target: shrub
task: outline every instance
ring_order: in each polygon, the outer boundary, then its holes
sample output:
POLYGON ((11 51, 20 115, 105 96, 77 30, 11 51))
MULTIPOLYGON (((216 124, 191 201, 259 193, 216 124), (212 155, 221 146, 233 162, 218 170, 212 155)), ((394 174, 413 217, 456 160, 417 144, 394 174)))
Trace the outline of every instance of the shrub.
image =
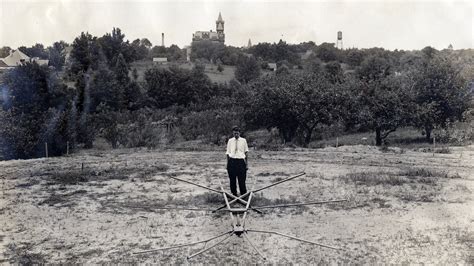
POLYGON ((438 149, 437 150, 436 148, 434 152, 436 153, 445 154, 449 154, 451 153, 451 149, 448 147, 443 147, 438 149))
POLYGON ((125 147, 143 147, 154 148, 158 145, 161 138, 163 134, 164 129, 161 129, 159 125, 151 120, 144 112, 135 112, 130 114, 130 118, 123 124, 119 125, 119 143, 125 147))
POLYGON ((394 175, 390 173, 384 172, 362 172, 358 173, 350 173, 342 178, 347 182, 351 181, 357 184, 370 186, 381 185, 385 184, 395 186, 399 186, 405 183, 407 183, 410 181, 408 179, 400 176, 394 175))
POLYGON ((458 145, 465 145, 474 142, 474 120, 464 123, 458 123, 450 124, 445 128, 440 129, 436 130, 435 134, 436 142, 443 143, 458 145))
POLYGON ((214 144, 219 145, 225 144, 227 137, 231 131, 233 125, 243 125, 242 121, 238 111, 234 110, 229 110, 220 109, 216 110, 209 110, 198 112, 194 112, 188 115, 184 116, 179 127, 183 137, 187 140, 193 140, 199 138, 203 138, 207 141, 214 144))
POLYGON ((247 83, 259 77, 260 75, 260 66, 255 58, 252 55, 251 57, 241 56, 236 66, 235 74, 235 78, 239 81, 245 83, 247 83))
POLYGON ((147 109, 141 109, 133 112, 127 111, 111 111, 106 108, 100 113, 96 115, 96 122, 101 135, 114 149, 120 146, 130 148, 139 147, 156 148, 159 144, 172 143, 180 139, 180 133, 178 128, 176 128, 178 118, 173 115, 169 112, 157 112, 147 109))
POLYGON ((409 168, 407 169, 401 170, 399 174, 404 176, 411 177, 440 177, 447 178, 448 174, 446 172, 442 171, 432 170, 424 168, 409 168))

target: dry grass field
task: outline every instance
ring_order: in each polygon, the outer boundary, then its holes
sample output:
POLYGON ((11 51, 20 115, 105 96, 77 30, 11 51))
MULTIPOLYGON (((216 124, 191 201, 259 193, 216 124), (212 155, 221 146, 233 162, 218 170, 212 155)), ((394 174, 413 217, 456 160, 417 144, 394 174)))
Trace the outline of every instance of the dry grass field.
MULTIPOLYGON (((248 185, 258 188, 304 171, 307 175, 257 194, 254 205, 265 205, 273 203, 310 201, 347 198, 347 202, 327 205, 268 210, 262 215, 249 213, 248 228, 273 230, 341 248, 341 250, 332 250, 291 240, 278 236, 254 234, 249 236, 269 259, 269 263, 296 264, 337 263, 406 264, 474 264, 474 146, 451 147, 449 154, 422 152, 393 148, 383 151, 371 146, 356 145, 314 150, 296 149, 277 151, 251 151, 248 185)), ((202 212, 159 210, 159 206, 215 207, 223 203, 220 197, 199 188, 172 180, 170 176, 197 182, 210 187, 219 188, 219 180, 227 184, 223 151, 184 151, 123 149, 110 151, 89 150, 68 157, 0 162, 0 263, 186 263, 186 255, 201 249, 204 245, 137 255, 133 252, 205 239, 229 230, 231 225, 227 214, 202 212)), ((265 262, 240 238, 233 236, 227 242, 191 260, 190 263, 238 263, 247 264, 265 262)))

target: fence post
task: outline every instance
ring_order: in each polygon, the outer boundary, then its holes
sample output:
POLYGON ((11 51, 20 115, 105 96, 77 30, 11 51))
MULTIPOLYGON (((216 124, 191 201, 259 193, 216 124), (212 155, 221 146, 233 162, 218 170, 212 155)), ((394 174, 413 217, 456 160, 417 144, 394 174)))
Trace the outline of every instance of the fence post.
POLYGON ((48 157, 48 145, 46 141, 45 143, 45 155, 47 159, 48 157))
POLYGON ((336 149, 338 146, 338 141, 339 143, 338 138, 338 136, 336 139, 336 149))
POLYGON ((67 141, 67 155, 69 155, 69 141, 67 141))

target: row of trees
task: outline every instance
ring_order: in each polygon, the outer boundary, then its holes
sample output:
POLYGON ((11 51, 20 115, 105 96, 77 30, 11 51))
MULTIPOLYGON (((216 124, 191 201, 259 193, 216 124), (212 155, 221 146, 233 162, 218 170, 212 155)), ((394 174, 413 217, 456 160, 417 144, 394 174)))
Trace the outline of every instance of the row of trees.
MULTIPOLYGON (((72 71, 76 72, 81 66, 86 68, 90 65, 97 67, 97 63, 100 59, 100 56, 105 57, 111 65, 115 64, 115 60, 118 55, 117 51, 123 55, 127 62, 140 60, 151 56, 152 44, 147 38, 133 40, 132 42, 125 40, 125 36, 119 28, 113 28, 112 33, 107 33, 101 37, 95 37, 88 33, 83 33, 71 43, 75 57, 79 62, 80 66, 75 65, 72 71)), ((51 46, 46 47, 42 44, 38 43, 30 47, 20 46, 18 49, 30 57, 37 57, 50 60, 49 65, 54 67, 60 71, 65 64, 66 48, 70 45, 64 41, 54 42, 51 46)), ((8 56, 13 49, 5 45, 5 47, 0 48, 0 58, 8 56)))
POLYGON ((247 121, 254 128, 264 125, 268 128, 274 127, 279 128, 283 141, 292 141, 297 135, 305 146, 312 140, 312 135, 316 128, 336 124, 343 124, 346 130, 375 131, 376 145, 382 145, 384 140, 390 133, 403 126, 414 126, 423 130, 430 141, 432 129, 447 127, 450 122, 461 120, 464 111, 468 109, 472 96, 472 90, 450 61, 441 57, 428 58, 414 70, 401 73, 391 71, 390 62, 376 56, 372 56, 365 59, 353 75, 342 75, 331 67, 317 73, 297 73, 263 77, 250 85, 251 89, 249 100, 247 121))
MULTIPOLYGON (((18 49, 30 57, 37 57, 41 59, 49 59, 49 65, 55 67, 56 69, 60 69, 64 66, 65 62, 65 48, 69 45, 63 41, 58 42, 54 42, 52 45, 45 48, 42 44, 36 44, 30 47, 21 46, 18 49)), ((0 49, 0 58, 6 57, 13 51, 11 47, 5 46, 0 49)))
MULTIPOLYGON (((239 48, 208 41, 196 42, 192 43, 192 48, 191 60, 212 62, 221 65, 237 65, 242 55, 253 55, 262 69, 270 62, 276 63, 280 66, 306 68, 317 62, 323 63, 336 62, 343 64, 352 69, 358 67, 369 56, 376 55, 389 61, 393 70, 402 71, 408 66, 420 63, 425 55, 439 52, 429 46, 420 51, 405 51, 401 50, 389 51, 379 48, 362 49, 352 48, 344 50, 337 49, 333 43, 324 43, 317 45, 313 42, 306 42, 298 44, 288 44, 281 40, 277 43, 260 43, 247 49, 239 48)), ((114 58, 118 56, 117 51, 122 54, 128 63, 133 61, 146 59, 150 60, 154 57, 167 57, 169 61, 176 62, 185 61, 187 52, 176 45, 171 45, 170 47, 152 46, 151 42, 146 38, 129 41, 124 39, 124 35, 119 28, 114 28, 111 33, 107 33, 101 37, 96 37, 84 32, 75 41, 75 50, 79 52, 77 58, 90 54, 79 61, 90 61, 86 66, 91 65, 96 68, 100 57, 106 58, 110 65, 114 65, 114 58)), ((46 48, 41 44, 36 44, 30 47, 22 46, 18 48, 31 57, 37 57, 50 60, 50 65, 60 70, 65 63, 66 49, 69 45, 63 41, 59 41, 46 48)), ((443 50, 443 53, 452 55, 453 59, 458 58, 466 59, 470 57, 469 50, 460 51, 443 50)), ((8 55, 12 49, 8 47, 1 47, 0 52, 0 58, 8 55)), ((78 70, 73 67, 72 72, 78 70)), ((469 62, 460 62, 465 64, 469 62)))
MULTIPOLYGON (((345 75, 329 67, 317 72, 285 72, 258 78, 246 84, 235 82, 225 85, 212 84, 199 66, 192 70, 152 68, 145 73, 145 82, 141 85, 128 77, 125 59, 119 56, 116 66, 111 70, 103 61, 97 71, 86 73, 87 80, 83 91, 72 89, 64 85, 51 70, 33 63, 18 67, 3 76, 5 96, 0 117, 4 125, 0 130, 4 158, 29 158, 44 155, 44 142, 48 142, 51 156, 65 153, 67 141, 72 149, 78 143, 91 147, 96 134, 100 133, 116 148, 122 134, 120 130, 131 131, 123 125, 133 125, 135 117, 143 117, 140 121, 148 126, 135 128, 133 132, 142 132, 149 137, 153 137, 151 129, 144 131, 154 120, 139 115, 144 112, 152 114, 159 110, 163 115, 154 118, 173 117, 173 124, 181 128, 184 139, 191 139, 205 136, 211 141, 218 144, 234 123, 242 124, 248 129, 277 128, 283 142, 296 142, 306 146, 313 139, 314 133, 325 126, 343 125, 346 130, 375 131, 376 145, 381 145, 388 135, 400 127, 410 125, 424 130, 428 140, 433 129, 447 127, 450 122, 462 119, 462 114, 468 107, 472 92, 449 61, 438 57, 432 58, 414 71, 398 74, 387 70, 387 63, 374 58, 367 58, 353 75, 345 75)), ((132 145, 147 145, 142 141, 134 141, 132 145)))
MULTIPOLYGON (((130 70, 130 63, 139 59, 139 50, 161 54, 176 54, 176 58, 182 56, 178 47, 154 48, 144 39, 129 43, 118 28, 98 38, 84 32, 73 41, 70 62, 66 76, 59 76, 60 72, 33 63, 20 66, 6 73, 2 80, 2 101, 0 139, 4 158, 29 158, 44 155, 44 142, 48 142, 51 155, 64 154, 67 141, 72 149, 78 145, 91 148, 97 133, 107 139, 113 147, 153 144, 156 140, 156 124, 167 124, 168 135, 188 139, 203 138, 215 143, 222 143, 222 136, 227 134, 233 124, 239 124, 248 129, 277 128, 283 142, 296 142, 306 146, 313 139, 316 132, 327 126, 340 125, 349 131, 374 131, 377 146, 392 132, 400 127, 410 125, 423 129, 428 140, 433 129, 449 126, 450 122, 462 119, 462 114, 468 107, 472 94, 467 82, 474 76, 465 67, 460 71, 449 54, 428 48, 412 53, 389 52, 382 49, 338 51, 339 55, 352 53, 353 70, 348 69, 330 55, 332 45, 307 43, 296 46, 284 44, 260 44, 246 52, 219 44, 201 43, 196 57, 216 62, 236 65, 236 79, 227 84, 213 84, 204 73, 204 66, 198 63, 190 70, 173 67, 148 69, 144 74, 143 81, 139 81, 136 73, 130 70), (295 55, 312 48, 314 56, 305 60, 300 69, 289 68, 295 55), (273 60, 277 57, 281 59, 278 71, 261 75, 260 69, 266 60, 273 60), (67 87, 65 81, 74 86, 67 87), (212 51, 207 45, 215 46, 212 51)), ((60 50, 60 42, 56 50, 60 50)))

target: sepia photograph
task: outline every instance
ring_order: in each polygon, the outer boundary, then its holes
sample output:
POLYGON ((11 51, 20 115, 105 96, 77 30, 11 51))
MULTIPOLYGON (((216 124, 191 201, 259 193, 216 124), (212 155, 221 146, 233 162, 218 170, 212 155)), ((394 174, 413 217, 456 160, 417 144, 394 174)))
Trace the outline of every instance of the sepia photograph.
POLYGON ((83 264, 228 265, 474 265, 474 2, 465 0, 7 0, 0 0, 0 265, 83 264))

